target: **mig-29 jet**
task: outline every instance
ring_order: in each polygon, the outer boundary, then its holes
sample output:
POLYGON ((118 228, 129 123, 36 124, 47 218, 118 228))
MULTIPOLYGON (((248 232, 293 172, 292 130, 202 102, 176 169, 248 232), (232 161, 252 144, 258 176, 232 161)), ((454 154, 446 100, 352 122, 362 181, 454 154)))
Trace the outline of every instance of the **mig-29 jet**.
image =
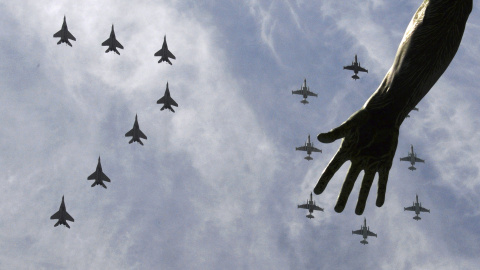
POLYGON ((306 151, 308 155, 303 159, 307 159, 305 160, 309 161, 314 159, 310 156, 312 152, 321 152, 323 151, 314 147, 310 140, 310 135, 308 135, 308 137, 307 141, 304 146, 298 147, 296 147, 296 150, 299 151, 306 151))
POLYGON ((87 179, 88 180, 95 180, 95 182, 90 186, 93 187, 96 185, 100 185, 106 189, 107 188, 103 181, 110 182, 111 182, 109 178, 103 173, 102 168, 100 161, 100 157, 99 155, 98 161, 97 168, 96 166, 96 171, 91 174, 87 179))
POLYGON ((60 38, 59 42, 57 44, 65 43, 72 47, 72 45, 69 41, 68 39, 70 39, 76 41, 76 39, 68 30, 68 29, 66 21, 66 16, 64 16, 64 19, 61 30, 60 30, 52 36, 55 38, 60 38))
POLYGON ((67 220, 73 222, 74 222, 74 219, 67 213, 64 201, 64 196, 62 196, 62 201, 59 209, 56 213, 51 216, 51 219, 58 219, 58 222, 53 226, 55 227, 61 224, 67 226, 65 227, 70 228, 69 224, 66 222, 67 220))
POLYGON ((154 56, 159 56, 162 58, 157 62, 160 63, 163 61, 167 61, 171 66, 172 64, 168 58, 176 59, 174 55, 168 50, 168 48, 166 40, 166 34, 164 37, 164 41, 161 49, 157 52, 156 52, 154 56))
MULTIPOLYGON (((412 109, 412 111, 415 110, 415 111, 419 111, 419 109, 415 107, 416 108, 412 109)), ((411 115, 407 115, 406 118, 409 118, 410 116, 411 115)))
POLYGON ((361 241, 359 242, 363 244, 364 245, 369 243, 366 240, 368 236, 373 236, 377 237, 377 234, 374 233, 370 231, 366 224, 366 218, 364 218, 364 224, 365 225, 361 226, 361 229, 356 231, 352 231, 352 234, 355 234, 362 235, 364 239, 361 241))
POLYGON ((415 166, 414 168, 415 162, 419 162, 424 163, 425 161, 419 158, 418 159, 415 152, 414 154, 413 145, 411 145, 411 152, 407 154, 409 155, 406 157, 400 158, 400 161, 408 161, 410 162, 412 166, 407 169, 412 170, 410 171, 416 170, 415 166))
POLYGON ((124 49, 124 47, 120 44, 116 38, 114 30, 114 26, 112 23, 112 28, 111 30, 110 37, 100 45, 104 46, 108 46, 108 49, 104 52, 107 53, 113 51, 119 55, 121 55, 120 54, 116 48, 124 49))
POLYGON ((368 73, 368 70, 362 67, 361 66, 359 62, 357 62, 357 56, 355 53, 355 61, 351 63, 353 64, 349 66, 344 66, 343 69, 352 70, 354 71, 354 75, 351 77, 355 80, 360 78, 357 76, 358 72, 364 72, 368 73))
POLYGON ((309 213, 306 217, 310 219, 314 218, 314 216, 312 214, 314 210, 321 211, 325 210, 324 209, 319 207, 320 206, 316 206, 315 202, 313 200, 312 196, 313 196, 311 192, 310 199, 311 200, 307 200, 307 203, 302 205, 298 205, 298 208, 308 209, 309 213))
POLYGON ((418 195, 416 195, 416 202, 413 202, 413 205, 410 207, 404 207, 404 211, 415 211, 416 216, 412 218, 415 219, 417 221, 421 219, 419 216, 420 212, 426 212, 430 213, 430 210, 422 207, 421 205, 422 204, 418 202, 418 195))
POLYGON ((172 111, 173 112, 175 112, 171 106, 173 105, 174 106, 178 107, 178 104, 171 98, 169 89, 168 85, 168 81, 167 84, 164 96, 157 101, 157 104, 164 104, 162 108, 159 110, 163 111, 164 109, 168 109, 172 111))
POLYGON ((132 129, 125 134, 125 137, 132 137, 132 138, 129 142, 130 145, 133 142, 137 142, 141 144, 143 147, 143 143, 140 139, 140 138, 147 139, 146 135, 140 130, 139 125, 137 119, 137 115, 136 115, 134 124, 132 129))
POLYGON ((302 95, 304 99, 301 101, 300 102, 304 104, 304 105, 310 103, 306 100, 308 96, 313 96, 317 97, 318 96, 317 94, 310 91, 309 92, 309 87, 307 87, 306 83, 306 79, 304 79, 304 83, 303 84, 300 88, 300 90, 298 90, 292 91, 292 96, 293 94, 302 95))

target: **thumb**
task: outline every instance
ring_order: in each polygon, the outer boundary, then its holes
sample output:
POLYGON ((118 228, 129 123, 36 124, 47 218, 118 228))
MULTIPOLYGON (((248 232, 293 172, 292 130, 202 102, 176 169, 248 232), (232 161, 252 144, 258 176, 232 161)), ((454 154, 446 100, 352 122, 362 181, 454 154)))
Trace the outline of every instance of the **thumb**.
POLYGON ((344 137, 355 127, 362 123, 366 122, 368 116, 365 110, 361 109, 352 115, 348 120, 343 123, 338 127, 333 129, 326 133, 320 133, 317 137, 318 140, 323 143, 330 143, 336 140, 344 137))

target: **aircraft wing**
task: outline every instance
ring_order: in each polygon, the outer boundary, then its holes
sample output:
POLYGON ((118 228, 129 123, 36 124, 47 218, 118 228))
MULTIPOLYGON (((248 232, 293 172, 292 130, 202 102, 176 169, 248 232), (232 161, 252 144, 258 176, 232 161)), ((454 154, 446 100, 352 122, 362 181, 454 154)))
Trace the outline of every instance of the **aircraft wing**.
POLYGON ((102 178, 101 176, 102 179, 101 180, 109 182, 111 182, 109 178, 108 179, 108 175, 107 177, 102 171, 102 178))
POLYGON ((302 146, 300 147, 296 147, 296 150, 303 151, 307 151, 307 147, 306 146, 302 146))
POLYGON ((115 46, 121 49, 125 49, 124 48, 118 41, 119 40, 115 40, 115 46))
POLYGON ((296 91, 292 91, 292 94, 303 95, 302 90, 294 90, 296 91))
POLYGON ((368 236, 373 236, 377 237, 377 234, 374 233, 368 230, 367 233, 368 236))
POLYGON ((298 205, 298 208, 309 209, 309 208, 308 204, 304 204, 302 205, 298 205))
POLYGON ((174 59, 176 59, 176 58, 168 49, 167 51, 167 57, 174 59))
POLYGON ((56 38, 61 38, 61 30, 59 31, 52 36, 56 38))
POLYGON ((352 65, 348 66, 344 66, 343 69, 352 70, 354 70, 354 66, 352 65))
POLYGON ((140 138, 147 139, 146 135, 139 129, 138 128, 139 136, 140 138))
POLYGON ((358 67, 358 70, 362 72, 367 72, 368 74, 368 70, 364 69, 366 68, 358 67))
POLYGON ((170 97, 169 100, 170 104, 174 106, 178 107, 178 104, 173 100, 174 99, 170 97))
POLYGON ((356 234, 363 235, 363 234, 362 230, 358 230, 356 231, 352 231, 352 234, 356 234))
POLYGON ((109 46, 110 40, 110 38, 108 38, 108 39, 104 41, 101 45, 104 46, 109 46))
POLYGON ((321 152, 323 151, 314 147, 311 147, 311 151, 314 152, 321 152))
POLYGON ((323 211, 323 208, 321 208, 318 206, 314 205, 313 208, 315 210, 319 211, 323 211))
POLYGON ((410 161, 410 157, 403 157, 405 158, 400 158, 401 161, 410 161))
POLYGON ((158 104, 164 104, 165 102, 165 96, 164 96, 158 100, 157 103, 158 104))
POLYGON ((67 214, 69 213, 65 211, 65 218, 66 220, 74 222, 73 216, 72 218, 69 214, 67 214))
POLYGON ((133 129, 132 129, 126 133, 125 136, 126 137, 132 137, 133 135, 133 129))
POLYGON ((421 206, 419 210, 422 212, 426 212, 430 213, 430 210, 422 207, 421 206))
POLYGON ((424 163, 425 161, 416 157, 415 158, 415 162, 419 162, 424 163))
POLYGON ((88 180, 95 180, 96 171, 92 173, 87 179, 88 180))
POLYGON ((67 29, 67 37, 68 39, 72 39, 72 40, 76 41, 76 39, 67 29))
POLYGON ((317 94, 310 91, 307 91, 307 95, 309 96, 313 96, 317 97, 318 95, 317 94))
POLYGON ((415 211, 415 207, 413 206, 409 206, 411 207, 404 207, 404 211, 415 211))
POLYGON ((52 215, 50 219, 60 219, 61 215, 60 216, 60 211, 57 211, 56 213, 52 215))

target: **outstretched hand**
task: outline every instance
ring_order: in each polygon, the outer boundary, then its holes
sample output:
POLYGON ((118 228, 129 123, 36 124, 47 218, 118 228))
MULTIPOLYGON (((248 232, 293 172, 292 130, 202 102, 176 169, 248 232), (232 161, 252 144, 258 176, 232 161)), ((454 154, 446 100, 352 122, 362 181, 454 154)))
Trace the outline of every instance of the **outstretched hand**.
POLYGON ((322 193, 333 176, 346 161, 350 160, 351 164, 335 206, 335 211, 341 213, 344 209, 347 201, 356 180, 359 174, 363 169, 365 172, 355 211, 356 215, 360 215, 364 212, 365 204, 375 175, 378 171, 379 178, 376 204, 379 208, 384 204, 387 181, 389 172, 397 146, 399 131, 398 127, 385 119, 385 113, 379 112, 373 112, 366 109, 362 108, 351 116, 349 119, 338 127, 326 133, 319 134, 317 138, 321 142, 326 143, 330 143, 340 138, 343 138, 340 148, 324 170, 314 190, 317 195, 322 193))

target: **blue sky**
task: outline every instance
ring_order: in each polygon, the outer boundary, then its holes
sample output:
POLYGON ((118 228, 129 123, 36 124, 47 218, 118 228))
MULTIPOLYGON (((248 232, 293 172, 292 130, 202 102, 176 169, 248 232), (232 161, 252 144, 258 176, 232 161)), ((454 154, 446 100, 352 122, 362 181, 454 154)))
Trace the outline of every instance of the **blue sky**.
POLYGON ((377 183, 375 179, 363 216, 354 213, 362 172, 342 214, 333 211, 349 162, 335 174, 324 193, 313 198, 324 210, 309 221, 296 205, 305 203, 323 170, 338 148, 340 141, 329 144, 313 143, 324 152, 313 155, 314 161, 303 160, 305 153, 293 150, 305 142, 308 134, 314 137, 337 126, 359 109, 376 89, 391 65, 404 32, 421 1, 207 1, 88 1, 25 1, 24 5, 0 3, 0 75, 0 112, 2 116, 0 168, 3 174, 0 196, 0 268, 41 269, 328 269, 474 269, 479 263, 480 241, 480 151, 480 97, 476 75, 480 58, 480 20, 475 2, 458 52, 448 69, 401 127, 397 151, 390 174, 384 207, 375 207, 377 183), (62 226, 54 228, 50 216, 58 210, 63 194, 68 212, 75 218, 70 230, 62 226), (94 170, 100 155, 103 169, 112 181, 106 190, 100 187, 91 188, 87 178, 94 170), (142 130, 148 137, 144 146, 129 143, 124 134, 132 128, 136 113, 142 130), (99 45, 109 37, 112 22, 118 39, 125 48, 119 57, 99 45), (356 81, 341 67, 352 62, 355 53, 369 72, 356 81), (412 172, 399 158, 407 155, 411 143, 426 162, 412 172), (351 236, 351 231, 359 229, 365 216, 371 230, 379 235, 366 246, 360 245, 361 236, 351 236), (299 88, 304 78, 318 96, 305 105, 290 92, 299 88), (64 14, 70 31, 77 39, 70 48, 52 37, 61 27, 64 14), (167 81, 172 95, 179 105, 174 115, 155 103, 163 95, 167 81), (164 34, 175 59, 171 67, 152 55, 161 48, 164 34), (415 222, 413 213, 403 211, 416 197, 432 212, 422 214, 422 221, 415 222))

